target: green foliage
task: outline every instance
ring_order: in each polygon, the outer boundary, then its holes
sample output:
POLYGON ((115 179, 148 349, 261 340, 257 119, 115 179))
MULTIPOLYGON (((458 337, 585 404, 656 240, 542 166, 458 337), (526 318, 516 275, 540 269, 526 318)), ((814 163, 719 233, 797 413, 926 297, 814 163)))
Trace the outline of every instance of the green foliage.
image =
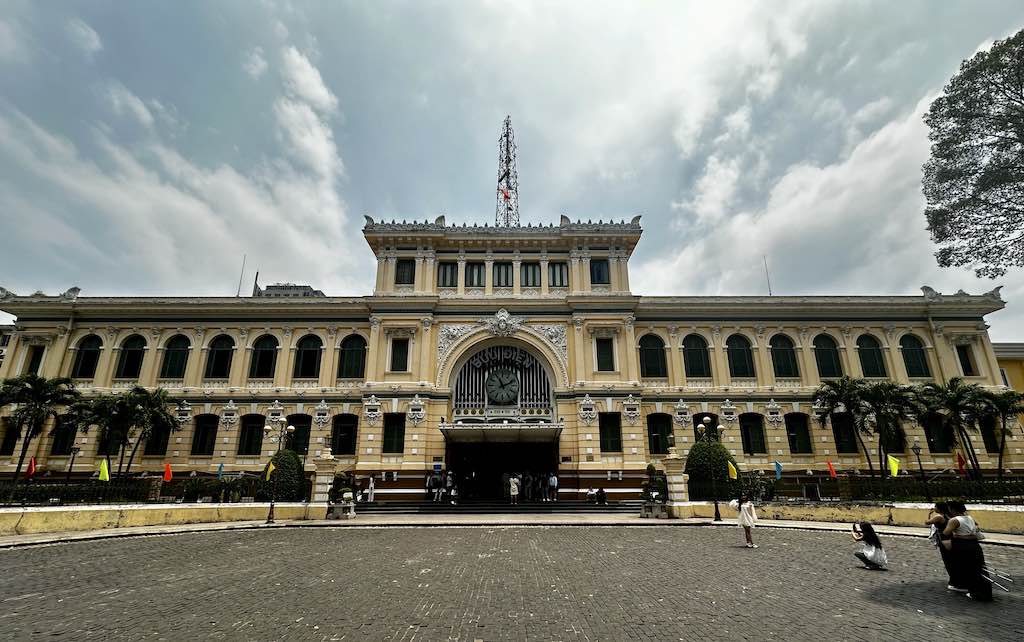
POLYGON ((722 482, 729 482, 727 461, 738 467, 735 459, 724 445, 717 441, 699 441, 690 448, 685 465, 684 472, 689 475, 691 480, 698 481, 709 481, 713 479, 722 482))
POLYGON ((963 62, 959 71, 944 88, 943 93, 931 105, 924 119, 930 130, 931 156, 924 166, 923 189, 926 200, 925 216, 932 240, 940 246, 936 256, 941 267, 976 266, 976 276, 993 278, 1005 274, 1008 267, 1024 265, 1024 246, 1019 235, 1024 226, 1024 110, 1021 97, 1024 93, 1024 30, 996 43, 963 62))
POLYGON ((298 454, 290 450, 282 450, 272 457, 272 461, 276 469, 272 472, 270 484, 276 483, 276 497, 278 501, 300 501, 306 498, 306 480, 301 460, 298 454))
POLYGON ((79 395, 73 388, 71 380, 67 378, 56 378, 50 379, 33 374, 28 374, 5 380, 0 386, 0 407, 10 404, 17 404, 17 408, 11 413, 10 425, 19 435, 26 431, 13 479, 17 482, 31 441, 41 433, 46 423, 63 409, 74 404, 79 395))

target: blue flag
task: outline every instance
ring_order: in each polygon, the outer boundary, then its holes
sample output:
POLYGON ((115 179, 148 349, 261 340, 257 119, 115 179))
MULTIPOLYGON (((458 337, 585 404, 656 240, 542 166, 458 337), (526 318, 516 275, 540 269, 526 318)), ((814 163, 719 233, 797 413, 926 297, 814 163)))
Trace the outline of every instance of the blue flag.
POLYGON ((223 478, 224 468, 224 464, 220 463, 217 470, 217 476, 218 480, 223 478))
POLYGON ((775 474, 776 480, 781 479, 782 475, 782 465, 777 459, 774 463, 775 469, 775 474))

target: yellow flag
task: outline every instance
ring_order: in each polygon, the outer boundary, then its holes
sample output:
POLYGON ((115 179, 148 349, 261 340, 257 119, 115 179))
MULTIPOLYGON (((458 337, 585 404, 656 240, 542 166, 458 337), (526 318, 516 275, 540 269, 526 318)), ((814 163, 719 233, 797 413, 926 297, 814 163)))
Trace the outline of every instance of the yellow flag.
POLYGON ((109 482, 110 478, 109 471, 106 459, 101 459, 99 469, 99 481, 109 482))
POLYGON ((894 476, 898 476, 899 471, 900 467, 900 461, 895 457, 891 455, 887 455, 887 461, 891 475, 894 476))
POLYGON ((727 461, 728 472, 729 478, 734 480, 738 478, 738 471, 731 461, 727 461))
POLYGON ((269 481, 272 473, 275 469, 276 468, 273 462, 269 462, 267 468, 266 475, 265 477, 266 481, 269 481))

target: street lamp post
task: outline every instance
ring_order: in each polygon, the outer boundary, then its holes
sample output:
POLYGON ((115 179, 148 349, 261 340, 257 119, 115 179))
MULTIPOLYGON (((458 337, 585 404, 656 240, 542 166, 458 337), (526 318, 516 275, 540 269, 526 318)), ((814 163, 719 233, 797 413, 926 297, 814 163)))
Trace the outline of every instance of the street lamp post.
MULTIPOLYGON (((278 433, 278 444, 277 453, 281 452, 286 434, 294 433, 295 427, 291 425, 284 426, 285 420, 279 416, 273 416, 267 421, 274 426, 264 425, 264 433, 269 436, 276 430, 278 433)), ((266 524, 273 524, 275 507, 278 476, 271 473, 273 476, 271 491, 271 499, 266 524)))
MULTIPOLYGON (((718 425, 716 430, 713 434, 710 424, 711 420, 710 416, 704 416, 702 422, 697 425, 697 429, 699 433, 699 437, 710 444, 714 442, 725 429, 723 425, 718 425)), ((712 470, 712 489, 714 505, 714 521, 722 521, 719 508, 719 504, 717 490, 717 471, 712 470)))
POLYGON ((932 500, 928 484, 920 457, 921 448, 916 441, 911 448, 911 450, 914 454, 917 460, 925 493, 928 501, 932 500))

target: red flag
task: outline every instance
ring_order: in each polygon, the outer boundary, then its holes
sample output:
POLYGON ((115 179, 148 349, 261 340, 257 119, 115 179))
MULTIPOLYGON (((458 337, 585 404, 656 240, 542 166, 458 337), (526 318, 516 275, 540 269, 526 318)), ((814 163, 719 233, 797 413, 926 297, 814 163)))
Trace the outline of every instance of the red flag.
POLYGON ((170 463, 165 463, 163 478, 163 481, 168 482, 172 481, 173 475, 170 463))
POLYGON ((31 479, 37 471, 36 459, 33 455, 30 460, 30 461, 25 473, 25 479, 31 479))
POLYGON ((831 478, 835 479, 836 477, 837 479, 837 474, 835 470, 831 461, 827 459, 827 467, 831 478))
POLYGON ((509 191, 506 187, 502 187, 501 189, 504 200, 510 200, 510 193, 509 191))
POLYGON ((966 476, 966 461, 962 455, 958 450, 957 453, 957 467, 960 474, 966 476))

